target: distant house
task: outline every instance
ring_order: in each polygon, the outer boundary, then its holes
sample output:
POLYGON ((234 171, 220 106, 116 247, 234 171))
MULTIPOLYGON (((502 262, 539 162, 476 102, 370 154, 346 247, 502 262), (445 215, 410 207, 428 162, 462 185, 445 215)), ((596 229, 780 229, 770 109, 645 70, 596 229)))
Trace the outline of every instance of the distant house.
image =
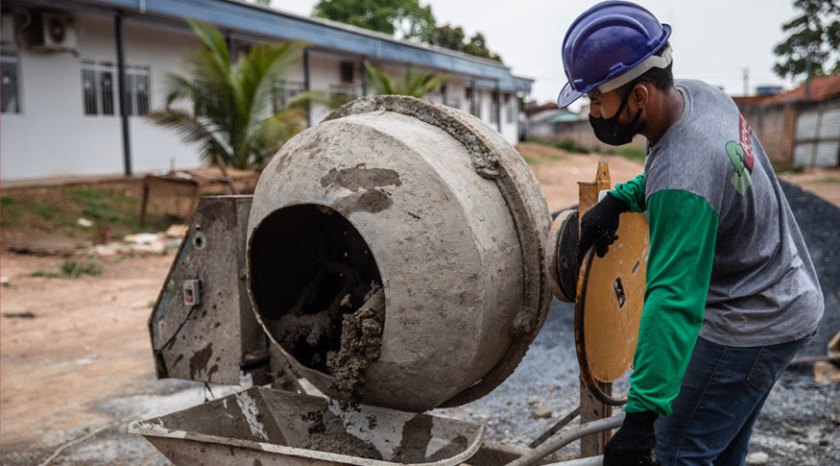
POLYGON ((526 102, 524 107, 525 123, 524 139, 531 138, 536 138, 542 140, 554 140, 555 122, 566 120, 576 120, 578 117, 576 113, 563 109, 559 109, 556 104, 552 102, 541 104, 533 102, 526 102))
POLYGON ((799 166, 820 167, 835 167, 840 165, 840 75, 813 77, 807 90, 804 84, 793 90, 773 95, 763 95, 733 98, 761 141, 764 148, 770 158, 775 161, 799 166))
MULTIPOLYGON (((529 135, 545 141, 560 143, 561 142, 572 142, 577 146, 593 150, 605 152, 612 152, 617 149, 613 146, 607 145, 596 138, 589 122, 589 103, 584 103, 578 113, 557 109, 556 104, 549 104, 532 115, 529 119, 529 135)), ((637 135, 630 144, 635 147, 642 149, 646 148, 646 140, 642 135, 637 135)))
MULTIPOLYGON (((286 80, 278 85, 278 99, 287 98, 302 90, 317 89, 353 96, 369 95, 362 62, 368 61, 396 76, 410 67, 447 73, 452 79, 426 99, 473 113, 513 143, 518 139, 518 95, 529 94, 533 80, 514 76, 509 68, 500 63, 437 47, 423 45, 331 21, 309 18, 230 0, 4 0, 0 12, 0 63, 2 67, 2 122, 0 128, 0 177, 5 180, 60 176, 129 174, 171 168, 189 168, 201 165, 197 148, 181 142, 176 133, 154 125, 142 116, 164 105, 167 92, 166 74, 179 71, 186 55, 199 46, 184 18, 215 24, 224 34, 236 57, 255 42, 297 40, 308 44, 300 60, 292 66, 286 80)), ((329 110, 316 107, 310 114, 310 125, 319 122, 329 110)))

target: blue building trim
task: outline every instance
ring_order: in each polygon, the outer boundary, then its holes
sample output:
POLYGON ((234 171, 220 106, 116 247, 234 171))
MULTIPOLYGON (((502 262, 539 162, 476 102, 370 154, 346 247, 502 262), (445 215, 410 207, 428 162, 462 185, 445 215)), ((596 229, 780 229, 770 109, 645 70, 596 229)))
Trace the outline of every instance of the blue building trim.
POLYGON ((210 23, 222 29, 274 39, 303 41, 313 47, 334 50, 365 57, 373 61, 388 61, 406 63, 479 79, 483 83, 490 80, 489 88, 497 88, 509 92, 530 92, 533 80, 513 76, 509 68, 500 63, 440 48, 395 39, 387 35, 329 21, 308 18, 231 0, 48 0, 9 0, 6 4, 31 4, 66 9, 92 9, 115 14, 117 10, 124 12, 128 18, 140 18, 144 17, 166 19, 182 22, 185 17, 210 23))

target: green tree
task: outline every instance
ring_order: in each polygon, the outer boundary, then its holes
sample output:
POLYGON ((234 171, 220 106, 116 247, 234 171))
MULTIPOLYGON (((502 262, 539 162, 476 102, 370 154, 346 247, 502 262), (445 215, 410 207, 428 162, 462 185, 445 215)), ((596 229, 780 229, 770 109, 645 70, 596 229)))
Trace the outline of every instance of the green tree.
POLYGON ((378 94, 383 95, 405 95, 419 98, 423 96, 444 84, 448 80, 447 76, 432 72, 414 72, 410 69, 394 80, 384 72, 367 62, 364 62, 370 82, 378 94))
POLYGON ((418 0, 319 0, 313 10, 313 16, 325 18, 407 39, 414 39, 421 42, 501 62, 501 58, 487 48, 486 41, 482 33, 478 32, 468 39, 462 28, 446 24, 436 27, 436 20, 429 6, 422 6, 418 0))
POLYGON ((477 32, 471 37, 468 40, 463 30, 460 26, 455 26, 447 24, 436 27, 431 35, 431 39, 428 43, 442 47, 480 57, 502 62, 501 57, 487 48, 486 40, 481 32, 477 32))
POLYGON ((775 46, 774 51, 779 60, 774 66, 775 73, 782 78, 788 77, 793 78, 806 73, 808 55, 810 55, 812 75, 818 75, 840 73, 840 29, 840 3, 836 0, 795 0, 793 4, 797 12, 797 16, 782 26, 782 30, 789 34, 785 40, 775 46))
POLYGON ((325 18, 392 35, 399 33, 399 38, 414 39, 427 42, 435 26, 435 20, 430 6, 421 6, 418 0, 319 0, 313 11, 313 16, 325 18))
POLYGON ((457 51, 463 51, 466 37, 464 31, 460 26, 456 27, 449 24, 446 24, 436 27, 432 35, 431 44, 457 51))
POLYGON ((171 89, 164 109, 150 113, 148 117, 158 124, 178 131, 184 140, 190 142, 202 142, 202 159, 209 164, 239 168, 262 166, 279 148, 283 143, 305 127, 305 102, 310 96, 303 95, 286 104, 285 108, 273 113, 271 109, 275 86, 282 79, 289 64, 298 57, 302 45, 293 41, 280 44, 256 44, 233 66, 225 39, 215 27, 205 24, 190 21, 191 26, 203 46, 187 59, 187 76, 169 74, 171 89))

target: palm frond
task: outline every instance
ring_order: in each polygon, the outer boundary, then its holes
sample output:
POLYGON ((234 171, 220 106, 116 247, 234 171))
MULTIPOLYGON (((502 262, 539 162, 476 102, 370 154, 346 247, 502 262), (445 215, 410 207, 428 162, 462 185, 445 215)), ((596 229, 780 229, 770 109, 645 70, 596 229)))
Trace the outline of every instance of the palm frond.
POLYGON ((190 26, 199 39, 211 53, 209 54, 218 62, 217 64, 220 68, 230 70, 231 64, 231 57, 225 39, 217 28, 207 23, 191 20, 187 20, 190 26))
POLYGON ((281 146, 304 128, 306 124, 304 112, 300 109, 294 109, 275 113, 267 119, 261 121, 259 127, 251 133, 248 141, 249 151, 253 159, 248 162, 261 167, 279 150, 281 146))
POLYGON ((429 73, 429 75, 424 78, 421 83, 417 88, 415 97, 421 97, 431 92, 445 84, 450 78, 446 75, 440 75, 433 73, 429 73))
POLYGON ((146 116, 159 125, 173 129, 179 134, 183 141, 190 143, 201 141, 205 141, 205 147, 211 149, 206 149, 202 156, 205 162, 212 163, 216 152, 226 161, 231 160, 233 155, 228 144, 221 139, 217 137, 217 133, 209 126, 207 122, 202 122, 187 111, 169 108, 165 110, 151 112, 146 116))
POLYGON ((186 71, 183 75, 169 75, 169 89, 165 109, 150 113, 149 118, 157 124, 175 130, 187 142, 203 142, 203 159, 214 164, 217 156, 227 165, 237 168, 244 168, 255 163, 263 164, 265 158, 273 154, 281 144, 302 128, 301 110, 273 116, 271 107, 274 83, 280 81, 288 67, 298 56, 303 44, 296 42, 277 44, 257 44, 232 67, 231 53, 222 34, 214 26, 190 20, 190 25, 202 44, 202 48, 189 56, 185 63, 186 71), (187 110, 177 103, 190 101, 193 105, 187 110))
POLYGON ((365 66, 368 72, 372 85, 378 94, 406 95, 419 98, 432 91, 443 84, 448 81, 449 77, 445 75, 441 75, 437 73, 424 71, 420 72, 415 72, 409 69, 396 79, 391 78, 384 71, 377 68, 365 61, 365 66))
POLYGON ((364 64, 372 85, 378 94, 395 94, 392 80, 385 72, 375 67, 366 61, 364 64))
POLYGON ((243 108, 241 110, 249 119, 251 129, 261 120, 260 116, 270 107, 273 97, 273 91, 277 76, 284 75, 289 66, 298 56, 303 47, 303 43, 295 42, 287 42, 280 44, 259 44, 253 47, 249 53, 237 68, 237 75, 241 88, 243 108))

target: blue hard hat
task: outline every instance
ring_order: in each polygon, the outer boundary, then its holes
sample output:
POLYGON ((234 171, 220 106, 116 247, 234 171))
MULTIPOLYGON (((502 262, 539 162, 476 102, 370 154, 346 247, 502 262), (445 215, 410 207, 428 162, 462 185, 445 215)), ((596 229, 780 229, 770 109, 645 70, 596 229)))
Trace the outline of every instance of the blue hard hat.
MULTIPOLYGON (((610 82, 634 69, 646 67, 642 73, 653 66, 663 67, 661 61, 651 65, 647 60, 666 44, 671 33, 671 26, 662 23, 646 9, 634 3, 623 1, 605 1, 592 7, 579 16, 570 27, 564 38, 562 56, 568 82, 561 91, 557 101, 559 107, 564 108, 585 94, 610 82)), ((615 86, 610 89, 600 89, 603 93, 620 86, 615 86)), ((666 61, 670 64, 670 52, 666 61)))

